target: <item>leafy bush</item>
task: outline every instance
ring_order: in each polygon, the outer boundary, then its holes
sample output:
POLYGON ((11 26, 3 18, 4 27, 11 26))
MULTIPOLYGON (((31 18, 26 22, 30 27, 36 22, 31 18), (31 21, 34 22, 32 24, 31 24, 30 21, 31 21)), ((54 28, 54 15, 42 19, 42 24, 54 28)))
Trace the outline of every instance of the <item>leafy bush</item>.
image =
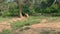
MULTIPOLYGON (((46 14, 49 13, 47 14, 53 13, 60 14, 60 9, 58 5, 56 4, 58 3, 53 4, 54 0, 41 0, 43 1, 39 0, 35 0, 36 2, 35 1, 32 7, 33 7, 32 11, 29 7, 30 7, 30 4, 29 3, 25 4, 25 2, 22 6, 22 10, 23 14, 28 13, 30 15, 37 13, 35 14, 42 13, 46 14)), ((8 11, 4 10, 6 11, 1 11, 4 13, 2 14, 0 10, 0 16, 18 16, 18 9, 19 11, 18 7, 19 8, 17 4, 16 3, 12 1, 13 2, 10 2, 8 3, 9 7, 10 8, 6 10, 8 11)))

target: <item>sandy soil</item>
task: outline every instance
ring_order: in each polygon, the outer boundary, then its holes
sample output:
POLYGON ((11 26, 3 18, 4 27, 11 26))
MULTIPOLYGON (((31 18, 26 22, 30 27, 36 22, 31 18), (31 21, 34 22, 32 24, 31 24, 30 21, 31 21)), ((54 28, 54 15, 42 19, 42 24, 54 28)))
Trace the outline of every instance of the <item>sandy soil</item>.
POLYGON ((49 22, 49 24, 46 19, 43 19, 42 18, 41 23, 32 25, 31 26, 27 26, 31 29, 25 30, 25 28, 28 28, 26 27, 24 28, 23 29, 20 34, 43 34, 41 33, 45 34, 58 34, 59 33, 60 34, 59 31, 60 33, 60 21, 49 22), (48 32, 49 32, 50 33, 48 33, 48 32))
MULTIPOLYGON (((20 34, 39 34, 43 33, 43 32, 47 34, 49 31, 49 34, 55 34, 56 33, 57 34, 57 32, 60 32, 60 21, 58 20, 53 22, 49 22, 45 19, 42 19, 40 23, 39 24, 35 24, 30 26, 25 26, 21 28, 23 29, 18 29, 13 31, 11 34, 14 34, 16 32, 20 34)), ((12 18, 11 20, 0 23, 0 32, 4 29, 11 29, 11 23, 12 23, 18 20, 21 20, 26 19, 24 17, 22 18, 12 18)))
POLYGON ((11 30, 11 23, 13 23, 19 20, 20 22, 20 20, 24 20, 26 18, 24 17, 20 18, 14 17, 16 18, 12 18, 6 21, 4 21, 0 22, 0 31, 1 33, 3 29, 7 29, 11 30))

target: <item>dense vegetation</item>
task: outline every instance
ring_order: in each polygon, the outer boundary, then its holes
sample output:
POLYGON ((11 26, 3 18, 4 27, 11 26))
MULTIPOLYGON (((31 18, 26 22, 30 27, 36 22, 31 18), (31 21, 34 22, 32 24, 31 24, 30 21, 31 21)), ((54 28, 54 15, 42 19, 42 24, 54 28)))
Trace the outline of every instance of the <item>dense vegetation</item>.
POLYGON ((21 13, 22 11, 23 16, 26 12, 27 13, 30 15, 42 13, 40 14, 50 14, 55 15, 53 14, 58 15, 60 15, 60 6, 58 5, 60 5, 58 1, 60 0, 0 0, 0 16, 19 16, 21 13), (20 9, 19 7, 20 5, 20 9), (18 1, 19 1, 19 2, 18 3, 18 1), (20 2, 22 3, 19 3, 20 2), (20 13, 20 14, 19 15, 19 13, 20 13))

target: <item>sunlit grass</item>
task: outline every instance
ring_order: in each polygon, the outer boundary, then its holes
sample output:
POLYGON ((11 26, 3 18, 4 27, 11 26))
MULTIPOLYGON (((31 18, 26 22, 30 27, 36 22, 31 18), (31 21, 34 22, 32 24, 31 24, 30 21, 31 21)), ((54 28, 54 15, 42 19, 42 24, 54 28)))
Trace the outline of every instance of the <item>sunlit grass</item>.
POLYGON ((9 19, 10 18, 6 18, 0 17, 0 22, 3 21, 5 21, 9 19))
MULTIPOLYGON (((41 23, 40 22, 41 20, 45 18, 45 20, 46 18, 48 22, 49 21, 60 20, 59 18, 60 18, 60 17, 52 17, 50 16, 51 17, 47 16, 30 16, 29 18, 19 21, 17 21, 13 23, 11 23, 11 25, 13 29, 13 30, 18 29, 22 28, 20 27, 29 26, 35 24, 41 23)), ((10 19, 11 18, 6 18, 0 17, 0 21, 2 21, 10 19)), ((10 32, 7 30, 5 30, 1 33, 3 34, 7 33, 8 34, 10 32)), ((45 31, 40 34, 49 34, 51 32, 47 32, 45 31)), ((57 34, 60 34, 60 32, 57 32, 57 34)), ((11 32, 12 32, 12 31, 11 30, 11 32)))
POLYGON ((35 16, 37 17, 31 16, 25 20, 20 21, 16 21, 16 22, 12 24, 12 26, 14 29, 23 27, 24 26, 28 26, 34 24, 40 23, 40 19, 41 20, 39 15, 39 17, 35 16))
POLYGON ((16 22, 12 24, 12 26, 14 29, 24 27, 22 26, 27 26, 40 23, 41 20, 45 18, 45 20, 46 18, 48 22, 56 20, 59 20, 60 17, 53 17, 41 16, 31 16, 25 20, 20 21, 16 21, 16 22))

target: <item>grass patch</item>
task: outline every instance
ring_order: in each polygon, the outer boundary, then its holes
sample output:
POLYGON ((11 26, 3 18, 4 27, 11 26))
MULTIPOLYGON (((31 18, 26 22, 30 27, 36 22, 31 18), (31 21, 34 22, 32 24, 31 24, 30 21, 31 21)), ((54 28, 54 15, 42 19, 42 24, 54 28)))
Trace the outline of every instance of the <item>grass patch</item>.
POLYGON ((16 21, 16 22, 12 24, 12 27, 15 29, 20 28, 24 26, 28 26, 34 24, 40 23, 40 18, 42 17, 38 16, 40 17, 35 16, 37 17, 32 16, 31 15, 28 19, 20 21, 16 21))
POLYGON ((0 17, 0 22, 3 21, 7 21, 13 17, 0 17))
MULTIPOLYGON (((13 29, 13 30, 18 29, 22 27, 31 25, 35 24, 40 23, 40 20, 46 18, 44 19, 49 19, 46 21, 51 21, 60 20, 59 18, 60 18, 60 17, 52 17, 42 16, 30 16, 29 18, 21 21, 16 21, 16 22, 11 24, 11 25, 13 29)), ((1 34, 9 34, 13 31, 10 32, 9 30, 2 30, 4 31, 0 33, 1 34)), ((6 18, 0 17, 0 21, 2 21, 10 19, 11 18, 6 18)), ((45 31, 43 32, 40 33, 42 34, 49 34, 49 32, 45 31)), ((13 33, 16 34, 18 34, 18 32, 13 33)), ((60 34, 60 32, 57 32, 57 34, 60 34)), ((28 29, 30 28, 26 28, 26 30, 28 29)), ((22 30, 24 30, 23 28, 22 30)))
POLYGON ((45 32, 40 32, 40 34, 49 34, 49 32, 47 31, 43 31, 45 32))
POLYGON ((46 21, 52 21, 50 20, 54 21, 52 20, 58 20, 60 17, 53 17, 41 16, 30 16, 28 19, 20 21, 16 21, 15 23, 12 23, 12 28, 16 29, 19 28, 23 27, 24 26, 28 26, 34 24, 40 23, 41 19, 45 19, 44 18, 49 20, 46 21))
POLYGON ((4 29, 0 34, 10 34, 12 32, 10 30, 4 29))

